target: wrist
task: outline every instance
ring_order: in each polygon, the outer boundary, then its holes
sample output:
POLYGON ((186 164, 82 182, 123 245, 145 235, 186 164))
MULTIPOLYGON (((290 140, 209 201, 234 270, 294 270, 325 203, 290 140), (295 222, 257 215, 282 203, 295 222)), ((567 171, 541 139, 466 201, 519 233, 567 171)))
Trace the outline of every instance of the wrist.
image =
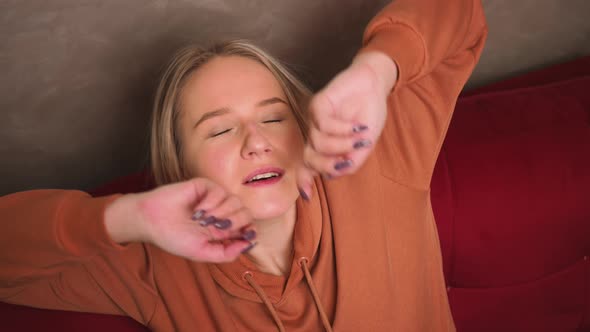
POLYGON ((119 244, 142 241, 144 240, 142 233, 138 224, 138 210, 134 194, 127 194, 120 197, 107 206, 104 215, 104 222, 107 233, 113 241, 119 244))
POLYGON ((373 72, 377 79, 379 86, 385 94, 388 94, 394 87, 397 81, 398 75, 398 69, 397 65, 389 56, 382 52, 376 51, 366 51, 358 54, 353 60, 352 65, 358 65, 365 66, 373 72))

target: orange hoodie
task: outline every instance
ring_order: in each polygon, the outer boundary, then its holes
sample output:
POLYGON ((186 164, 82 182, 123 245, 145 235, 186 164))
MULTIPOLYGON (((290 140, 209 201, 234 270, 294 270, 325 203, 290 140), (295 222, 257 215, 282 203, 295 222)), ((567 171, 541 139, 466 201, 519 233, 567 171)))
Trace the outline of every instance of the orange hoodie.
POLYGON ((332 327, 336 331, 453 331, 454 327, 444 284, 439 243, 430 203, 429 185, 435 162, 452 114, 457 96, 479 58, 487 31, 480 0, 397 0, 383 10, 370 22, 364 35, 362 51, 371 49, 385 52, 397 63, 400 73, 399 79, 388 100, 389 114, 382 136, 370 158, 357 174, 329 181, 316 180, 312 202, 297 202, 297 220, 294 236, 294 256, 290 276, 274 276, 261 272, 244 256, 229 264, 195 263, 169 254, 152 245, 137 243, 121 246, 108 239, 103 220, 104 208, 118 196, 91 198, 85 193, 74 191, 42 190, 14 194, 0 198, 0 301, 47 308, 127 315, 157 331, 274 331, 320 331, 332 327))

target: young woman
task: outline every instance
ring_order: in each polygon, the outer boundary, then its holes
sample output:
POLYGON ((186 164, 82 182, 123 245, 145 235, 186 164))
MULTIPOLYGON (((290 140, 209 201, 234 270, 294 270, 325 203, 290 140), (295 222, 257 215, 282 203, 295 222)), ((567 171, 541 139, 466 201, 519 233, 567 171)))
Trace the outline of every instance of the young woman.
POLYGON ((351 65, 314 96, 277 61, 249 43, 229 42, 206 51, 190 47, 178 53, 166 70, 157 93, 152 130, 152 166, 159 188, 146 193, 93 198, 76 191, 39 190, 11 195, 1 198, 0 264, 0 300, 48 308, 128 315, 156 331, 296 331, 454 331, 443 278, 440 250, 429 198, 429 181, 459 93, 477 61, 487 33, 480 0, 396 0, 368 24, 361 49, 351 65))

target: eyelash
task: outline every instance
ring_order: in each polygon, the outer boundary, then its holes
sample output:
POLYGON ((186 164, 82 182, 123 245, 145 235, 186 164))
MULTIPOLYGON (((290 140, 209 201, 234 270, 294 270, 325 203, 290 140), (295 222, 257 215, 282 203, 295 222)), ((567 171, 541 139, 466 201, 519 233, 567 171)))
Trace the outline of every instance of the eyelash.
MULTIPOLYGON (((217 137, 226 133, 232 130, 230 128, 210 135, 210 137, 217 137)), ((264 123, 279 123, 283 121, 283 119, 272 119, 274 120, 268 120, 262 122, 264 123)))
POLYGON ((283 121, 283 119, 275 119, 271 120, 263 121, 263 123, 279 123, 283 121))
POLYGON ((227 129, 213 134, 209 137, 216 137, 226 133, 230 131, 232 129, 227 129))

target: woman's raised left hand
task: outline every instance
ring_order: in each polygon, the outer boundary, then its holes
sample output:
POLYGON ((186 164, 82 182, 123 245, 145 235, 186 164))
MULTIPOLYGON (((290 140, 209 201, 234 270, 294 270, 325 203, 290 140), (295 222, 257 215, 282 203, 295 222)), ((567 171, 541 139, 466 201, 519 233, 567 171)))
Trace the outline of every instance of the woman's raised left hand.
POLYGON ((398 71, 394 61, 384 53, 371 51, 358 54, 350 66, 341 72, 311 99, 309 109, 311 122, 308 139, 304 152, 304 162, 305 168, 299 173, 298 183, 300 190, 304 191, 306 196, 310 196, 313 176, 318 174, 332 178, 356 172, 365 162, 382 132, 387 115, 387 97, 397 80, 398 71))

